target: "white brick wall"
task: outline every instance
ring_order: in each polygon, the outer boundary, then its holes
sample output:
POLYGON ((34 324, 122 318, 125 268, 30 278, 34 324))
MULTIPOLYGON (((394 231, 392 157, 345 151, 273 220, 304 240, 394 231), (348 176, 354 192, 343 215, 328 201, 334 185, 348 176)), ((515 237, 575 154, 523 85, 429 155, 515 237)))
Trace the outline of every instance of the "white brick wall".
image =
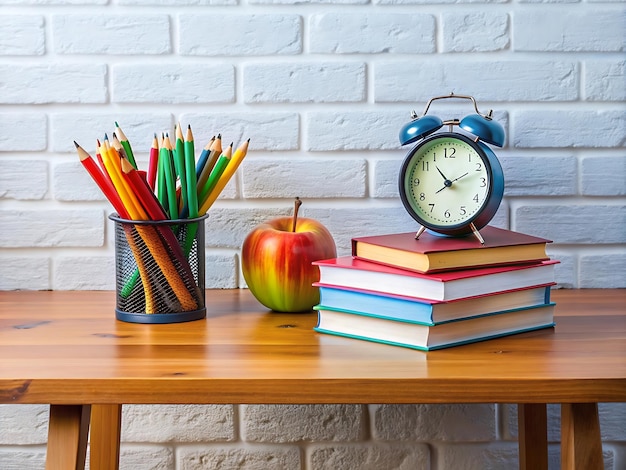
MULTIPOLYGON (((518 468, 518 447, 517 409, 515 405, 475 405, 244 405, 239 406, 221 405, 167 405, 147 406, 129 405, 123 407, 120 470, 151 469, 182 470, 234 469, 285 470, 473 470, 518 468)), ((0 405, 0 452, 0 466, 3 470, 44 469, 47 430, 47 405, 0 405)), ((606 469, 619 470, 623 468, 624 443, 626 439, 626 404, 600 404, 599 408, 606 469)), ((549 469, 559 469, 560 408, 551 404, 548 408, 549 469)))
MULTIPOLYGON (((406 150, 398 147, 397 134, 412 109, 421 110, 430 97, 451 92, 474 94, 481 109, 491 109, 507 131, 506 147, 499 151, 507 182, 504 201, 492 223, 554 239, 549 253, 562 261, 556 272, 560 287, 626 287, 626 115, 625 4, 623 0, 129 0, 0 0, 0 289, 113 289, 112 209, 78 163, 72 140, 90 149, 118 121, 133 144, 138 161, 145 167, 153 133, 172 130, 175 122, 192 125, 198 148, 219 131, 227 142, 252 138, 249 156, 210 213, 207 223, 207 287, 241 287, 239 248, 245 236, 258 222, 290 212, 294 195, 306 200, 301 214, 321 220, 334 235, 340 254, 348 254, 352 235, 414 229, 414 221, 403 211, 397 192, 397 172, 406 150)), ((513 406, 320 406, 124 407, 122 462, 123 469, 410 469, 515 469, 517 456, 515 412, 513 406)), ((37 406, 0 406, 0 469, 43 469, 48 408, 37 406)), ((625 406, 601 405, 606 469, 626 468, 625 406)), ((429 111, 446 119, 471 113, 462 103, 439 103, 429 111)), ((550 441, 558 442, 558 410, 551 409, 550 441)), ((550 468, 558 468, 558 447, 550 450, 550 468)))

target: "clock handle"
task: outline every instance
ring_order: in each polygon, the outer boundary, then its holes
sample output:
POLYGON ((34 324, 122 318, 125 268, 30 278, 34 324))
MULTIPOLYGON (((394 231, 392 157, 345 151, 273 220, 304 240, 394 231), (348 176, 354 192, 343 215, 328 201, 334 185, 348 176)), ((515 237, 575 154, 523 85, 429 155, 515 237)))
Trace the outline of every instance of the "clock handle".
MULTIPOLYGON (((452 92, 448 95, 443 95, 434 97, 429 100, 422 114, 422 116, 426 115, 433 101, 444 99, 451 99, 449 98, 458 99, 464 99, 472 101, 475 110, 477 114, 485 118, 491 119, 491 111, 486 115, 480 112, 478 109, 476 101, 474 97, 469 95, 457 95, 452 92)), ((414 119, 419 117, 413 110, 414 119)))

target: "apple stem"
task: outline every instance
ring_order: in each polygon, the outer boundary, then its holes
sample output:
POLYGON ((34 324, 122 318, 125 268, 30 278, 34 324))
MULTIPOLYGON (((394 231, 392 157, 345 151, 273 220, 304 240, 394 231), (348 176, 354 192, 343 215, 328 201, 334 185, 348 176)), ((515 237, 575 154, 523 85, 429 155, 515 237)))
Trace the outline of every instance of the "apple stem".
POLYGON ((299 197, 296 197, 294 203, 294 210, 293 217, 292 230, 290 231, 295 232, 296 230, 297 221, 298 213, 299 209, 302 204, 302 202, 299 197))

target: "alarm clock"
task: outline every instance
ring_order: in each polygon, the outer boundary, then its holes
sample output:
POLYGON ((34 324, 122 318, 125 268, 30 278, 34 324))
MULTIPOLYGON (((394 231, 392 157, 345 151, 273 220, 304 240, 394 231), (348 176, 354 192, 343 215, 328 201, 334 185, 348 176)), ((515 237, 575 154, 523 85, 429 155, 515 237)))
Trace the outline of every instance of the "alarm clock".
POLYGON ((436 235, 460 237, 472 234, 484 245, 484 240, 479 232, 494 216, 502 200, 504 189, 504 176, 500 163, 488 144, 500 147, 504 145, 505 135, 503 127, 492 119, 492 110, 485 114, 480 113, 473 96, 451 94, 430 98, 421 117, 412 111, 412 120, 401 128, 399 135, 401 145, 416 143, 409 151, 404 160, 399 175, 399 193, 405 209, 421 226, 416 235, 416 240, 426 230, 436 235), (475 114, 469 114, 460 120, 452 119, 444 121, 438 117, 427 113, 433 101, 451 98, 469 100, 473 103, 475 114), (455 126, 465 132, 455 131, 455 126), (439 131, 447 125, 447 131, 439 131))

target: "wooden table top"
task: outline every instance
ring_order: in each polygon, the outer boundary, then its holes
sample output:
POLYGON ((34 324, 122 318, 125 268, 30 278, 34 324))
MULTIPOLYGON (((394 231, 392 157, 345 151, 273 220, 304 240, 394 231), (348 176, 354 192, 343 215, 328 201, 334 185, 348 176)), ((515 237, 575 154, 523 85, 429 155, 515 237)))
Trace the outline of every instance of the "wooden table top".
POLYGON ((279 314, 267 311, 245 290, 210 290, 206 292, 208 319, 186 323, 159 325, 125 323, 115 320, 115 296, 113 292, 20 291, 0 292, 0 403, 102 404, 151 403, 477 403, 626 402, 626 290, 554 290, 552 297, 556 304, 556 327, 437 351, 425 352, 314 333, 316 314, 279 314))

